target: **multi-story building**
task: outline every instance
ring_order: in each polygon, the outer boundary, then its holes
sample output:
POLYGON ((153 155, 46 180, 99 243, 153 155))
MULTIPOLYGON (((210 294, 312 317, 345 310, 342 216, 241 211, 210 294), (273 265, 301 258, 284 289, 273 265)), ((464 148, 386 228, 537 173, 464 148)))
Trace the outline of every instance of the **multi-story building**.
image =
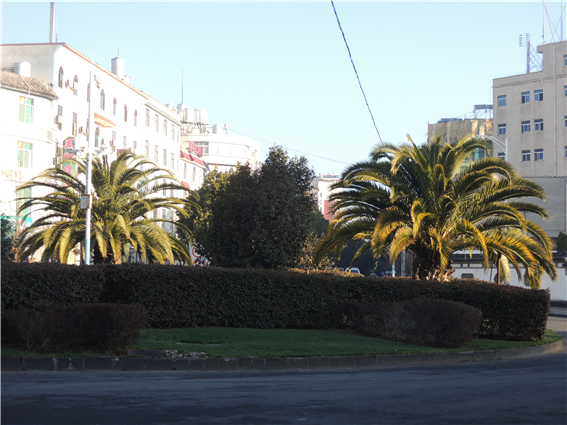
MULTIPOLYGON (((22 202, 16 202, 16 198, 30 196, 30 189, 17 192, 17 187, 53 164, 56 152, 56 144, 52 138, 52 118, 53 103, 58 101, 58 97, 50 85, 44 81, 29 76, 29 69, 25 64, 19 63, 14 66, 13 72, 1 71, 0 84, 1 111, 2 117, 1 137, 3 148, 3 153, 0 157, 0 214, 15 221, 17 210, 22 202)), ((31 223, 31 218, 24 219, 27 211, 18 218, 18 230, 31 223)))
MULTIPOLYGON (((15 214, 15 185, 30 179, 44 169, 64 160, 70 155, 64 148, 86 148, 90 122, 91 147, 96 151, 102 150, 113 161, 122 149, 147 157, 161 167, 173 171, 185 186, 195 190, 200 186, 208 169, 206 163, 196 154, 188 155, 181 150, 181 116, 175 108, 168 107, 144 92, 133 87, 130 79, 124 72, 125 60, 119 57, 112 59, 110 72, 65 43, 40 43, 36 44, 2 44, 2 84, 3 138, 5 153, 0 161, 2 172, 0 194, 4 216, 15 214)), ((164 217, 171 217, 172 211, 158 211, 164 217)), ((26 193, 25 196, 36 196, 40 193, 26 193)), ((31 221, 35 217, 32 210, 31 221)))
MULTIPOLYGON (((508 145, 508 161, 524 177, 558 177, 567 175, 567 40, 538 46, 537 51, 543 55, 543 67, 540 71, 494 79, 493 84, 494 114, 494 137, 508 145)), ((503 154, 504 150, 496 147, 495 152, 503 154)))
POLYGON ((206 109, 187 108, 181 103, 177 110, 183 113, 183 124, 181 138, 182 147, 184 152, 194 152, 200 150, 203 160, 208 164, 210 169, 216 168, 221 172, 235 169, 238 164, 244 165, 248 163, 255 170, 259 165, 259 144, 251 138, 246 136, 238 136, 229 134, 227 125, 208 124, 206 109))
MULTIPOLYGON (((552 238, 558 237, 559 231, 566 232, 567 226, 567 47, 567 41, 539 45, 537 50, 542 56, 543 68, 539 71, 493 79, 494 117, 494 137, 501 141, 508 151, 507 161, 523 176, 541 185, 546 193, 546 201, 530 200, 543 206, 551 217, 546 222, 536 217, 529 217, 545 229, 552 238)), ((504 149, 495 145, 495 154, 504 157, 504 149)))
POLYGON ((324 174, 320 173, 313 181, 313 186, 316 192, 317 202, 317 206, 319 210, 328 221, 331 221, 333 217, 332 210, 333 202, 328 199, 331 193, 331 186, 335 183, 339 181, 339 175, 333 174, 324 174))

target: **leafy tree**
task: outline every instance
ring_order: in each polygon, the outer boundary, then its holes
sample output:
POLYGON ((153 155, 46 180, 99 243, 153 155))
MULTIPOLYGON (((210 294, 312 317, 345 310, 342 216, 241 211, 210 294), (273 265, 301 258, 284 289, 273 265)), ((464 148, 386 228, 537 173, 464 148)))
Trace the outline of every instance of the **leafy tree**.
POLYGON ((488 268, 490 262, 498 264, 507 279, 510 265, 514 267, 520 278, 522 264, 532 287, 539 288, 543 272, 556 279, 556 272, 551 255, 551 240, 541 228, 522 215, 528 212, 546 218, 547 214, 543 208, 520 199, 527 197, 544 198, 544 192, 540 186, 519 176, 507 162, 494 157, 486 157, 471 163, 467 159, 478 149, 490 150, 490 146, 482 140, 471 138, 462 139, 454 146, 441 144, 441 139, 436 137, 428 144, 417 146, 408 137, 409 142, 398 146, 386 143, 380 144, 372 152, 370 160, 352 165, 343 174, 341 179, 335 186, 339 193, 333 194, 335 215, 329 232, 316 251, 318 257, 333 249, 336 254, 348 240, 358 240, 363 242, 356 255, 370 249, 377 258, 387 248, 391 264, 405 248, 415 255, 412 274, 419 279, 446 280, 452 277, 451 256, 454 251, 478 249, 484 255, 484 267, 488 268))
POLYGON ((317 209, 311 215, 312 226, 311 224, 311 232, 317 236, 326 234, 327 230, 328 230, 329 222, 320 211, 321 210, 317 209))
POLYGON ((286 151, 280 147, 272 147, 263 165, 257 170, 252 170, 249 165, 239 166, 233 175, 229 176, 227 183, 219 188, 211 198, 206 250, 211 254, 211 265, 227 267, 287 268, 296 266, 311 228, 311 216, 315 208, 315 198, 311 185, 314 174, 309 167, 305 158, 289 158, 286 151))
POLYGON ((557 251, 562 252, 563 252, 567 251, 567 234, 564 233, 560 231, 558 236, 556 242, 557 251))
POLYGON ((184 232, 178 232, 178 237, 187 244, 195 244, 197 253, 206 258, 211 258, 212 254, 205 248, 209 245, 208 238, 209 224, 211 216, 211 201, 216 198, 218 192, 225 187, 234 171, 221 172, 216 168, 208 173, 203 184, 197 191, 198 199, 191 202, 187 202, 184 206, 184 213, 177 213, 178 221, 190 230, 192 237, 186 238, 184 232))
MULTIPOLYGON (((94 263, 121 263, 125 255, 125 248, 133 247, 143 260, 160 263, 177 261, 191 263, 189 253, 185 244, 161 227, 159 223, 168 223, 184 233, 187 239, 191 237, 190 231, 185 226, 159 214, 160 209, 174 210, 183 213, 183 200, 165 195, 166 191, 177 190, 193 194, 178 183, 172 172, 158 167, 150 160, 125 153, 109 164, 106 156, 94 159, 92 165, 92 181, 93 195, 91 245, 94 255, 94 263)), ((22 261, 42 250, 41 262, 51 258, 59 262, 66 262, 70 251, 79 245, 83 251, 86 210, 80 208, 80 195, 85 192, 84 180, 86 165, 81 159, 68 161, 77 166, 77 176, 70 175, 60 167, 46 169, 33 179, 17 188, 46 188, 50 190, 47 195, 22 199, 21 212, 27 208, 45 213, 22 233, 18 242, 22 250, 22 261)))
POLYGON ((14 221, 9 219, 4 216, 0 216, 1 236, 0 246, 1 252, 1 261, 11 261, 10 255, 15 245, 14 239, 16 230, 14 221))

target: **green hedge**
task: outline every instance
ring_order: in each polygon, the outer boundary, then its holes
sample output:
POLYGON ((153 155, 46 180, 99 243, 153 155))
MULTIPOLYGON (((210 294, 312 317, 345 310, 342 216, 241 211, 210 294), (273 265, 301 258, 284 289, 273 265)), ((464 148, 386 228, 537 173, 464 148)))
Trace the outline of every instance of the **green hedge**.
POLYGON ((70 305, 78 303, 96 303, 103 287, 104 277, 102 269, 91 267, 84 267, 47 263, 40 263, 34 264, 24 263, 2 262, 1 267, 1 303, 2 309, 27 309, 40 311, 63 305, 70 305))
POLYGON ((80 267, 50 264, 36 265, 19 265, 24 277, 20 282, 11 270, 11 277, 5 281, 4 264, 2 280, 2 307, 22 309, 38 309, 37 305, 71 304, 70 298, 77 302, 104 302, 142 305, 146 308, 149 326, 158 328, 204 326, 221 326, 262 328, 281 327, 307 327, 333 329, 342 326, 342 307, 346 302, 355 301, 370 303, 381 302, 391 303, 419 297, 443 299, 460 302, 479 308, 483 312, 484 321, 479 333, 483 338, 528 340, 542 337, 545 331, 550 300, 548 291, 527 289, 469 280, 456 280, 445 283, 413 280, 406 278, 367 278, 342 276, 336 274, 246 269, 227 269, 133 264, 80 267), (104 284, 102 291, 98 288, 102 280, 104 284))

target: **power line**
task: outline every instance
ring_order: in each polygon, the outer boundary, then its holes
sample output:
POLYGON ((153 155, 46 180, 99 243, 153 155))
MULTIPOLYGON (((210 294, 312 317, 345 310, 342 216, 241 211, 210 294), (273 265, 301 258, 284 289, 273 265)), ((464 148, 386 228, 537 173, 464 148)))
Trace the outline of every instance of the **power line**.
POLYGON ((334 5, 333 1, 331 0, 331 2, 337 21, 340 30, 348 52, 349 56, 351 62, 357 79, 365 101, 367 107, 369 112, 376 131, 381 142, 382 140, 379 132, 377 128, 376 123, 371 110, 364 91, 353 60, 344 32, 341 26, 339 18, 334 5))
MULTIPOLYGON (((334 162, 347 165, 351 165, 349 163, 341 161, 335 160, 312 154, 302 151, 290 148, 283 146, 285 149, 291 151, 299 153, 304 155, 321 159, 328 161, 334 162)), ((240 134, 244 136, 249 137, 255 140, 257 140, 270 145, 276 145, 275 143, 269 142, 265 140, 260 139, 238 131, 231 128, 230 131, 233 132, 240 134)))

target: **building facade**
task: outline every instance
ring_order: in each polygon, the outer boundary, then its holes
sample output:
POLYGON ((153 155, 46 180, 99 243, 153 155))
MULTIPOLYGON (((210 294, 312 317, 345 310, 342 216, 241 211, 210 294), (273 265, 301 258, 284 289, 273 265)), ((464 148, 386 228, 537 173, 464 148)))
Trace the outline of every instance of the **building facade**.
POLYGON ((317 206, 319 210, 323 215, 329 222, 333 219, 333 215, 332 210, 333 202, 328 199, 331 194, 331 186, 335 183, 339 181, 339 175, 333 174, 326 174, 320 173, 313 181, 313 186, 316 192, 317 202, 317 206))
MULTIPOLYGON (((523 177, 556 177, 567 176, 567 40, 538 46, 537 51, 543 55, 543 67, 541 71, 494 79, 493 84, 494 114, 494 137, 508 145, 508 160, 523 177)), ((496 152, 504 153, 501 148, 496 148, 496 152)))

